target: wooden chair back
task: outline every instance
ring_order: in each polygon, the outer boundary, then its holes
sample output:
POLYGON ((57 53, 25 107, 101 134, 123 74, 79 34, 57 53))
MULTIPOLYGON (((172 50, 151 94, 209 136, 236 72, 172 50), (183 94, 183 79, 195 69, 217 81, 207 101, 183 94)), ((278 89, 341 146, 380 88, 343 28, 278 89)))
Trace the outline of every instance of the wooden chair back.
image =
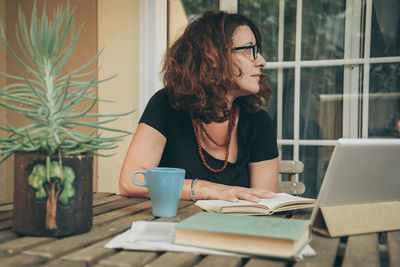
POLYGON ((282 174, 288 174, 290 179, 288 180, 290 181, 280 181, 278 185, 279 187, 279 192, 282 192, 294 195, 299 195, 304 193, 306 188, 305 187, 304 183, 301 182, 296 180, 296 174, 302 173, 304 170, 304 166, 303 162, 299 161, 291 160, 280 160, 279 163, 279 173, 282 174))

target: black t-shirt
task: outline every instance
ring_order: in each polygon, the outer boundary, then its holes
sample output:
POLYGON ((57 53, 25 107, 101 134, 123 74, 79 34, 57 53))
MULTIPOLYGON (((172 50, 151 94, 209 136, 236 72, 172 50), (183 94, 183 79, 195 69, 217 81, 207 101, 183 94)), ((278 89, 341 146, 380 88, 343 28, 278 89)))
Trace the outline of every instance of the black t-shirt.
MULTIPOLYGON (((275 130, 271 119, 267 113, 263 110, 253 113, 248 113, 241 108, 238 124, 238 150, 237 161, 234 163, 228 163, 227 168, 220 173, 214 173, 208 170, 203 164, 199 155, 198 148, 191 119, 188 112, 176 110, 170 105, 169 96, 166 89, 160 90, 151 98, 144 111, 139 122, 147 124, 160 132, 167 139, 166 144, 159 166, 162 167, 171 167, 182 168, 186 170, 186 178, 191 179, 197 178, 222 184, 239 186, 250 187, 250 181, 248 167, 249 163, 272 159, 278 156, 275 130)), ((223 165, 225 161, 214 158, 203 149, 203 153, 207 163, 214 169, 220 169, 223 165)))

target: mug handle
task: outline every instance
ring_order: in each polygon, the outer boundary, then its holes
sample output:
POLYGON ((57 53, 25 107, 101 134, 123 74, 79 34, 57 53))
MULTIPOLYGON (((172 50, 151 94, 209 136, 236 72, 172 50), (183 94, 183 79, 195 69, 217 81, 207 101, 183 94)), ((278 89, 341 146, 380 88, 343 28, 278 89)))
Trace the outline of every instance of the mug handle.
POLYGON ((132 178, 133 182, 135 185, 147 187, 148 186, 147 179, 145 177, 146 171, 134 171, 132 175, 132 178), (143 174, 145 179, 143 183, 140 183, 135 180, 135 175, 137 174, 139 173, 143 174))

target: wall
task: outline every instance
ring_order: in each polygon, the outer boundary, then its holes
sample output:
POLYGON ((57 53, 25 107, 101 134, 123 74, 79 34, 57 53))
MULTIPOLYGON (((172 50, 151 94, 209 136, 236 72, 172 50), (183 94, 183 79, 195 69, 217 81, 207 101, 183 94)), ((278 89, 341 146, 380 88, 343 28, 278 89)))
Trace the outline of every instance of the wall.
MULTIPOLYGON (((139 0, 118 0, 118 6, 114 0, 103 0, 98 2, 98 45, 99 49, 104 48, 103 52, 98 61, 99 68, 99 78, 103 79, 111 76, 117 73, 117 76, 111 80, 104 83, 99 86, 99 97, 116 101, 119 104, 107 104, 103 103, 99 104, 99 113, 123 113, 133 109, 137 109, 132 115, 121 118, 109 126, 126 130, 133 131, 136 127, 139 114, 138 110, 139 86, 139 0)), ((118 192, 118 182, 120 169, 132 136, 128 136, 122 142, 118 143, 119 148, 113 151, 117 155, 107 158, 99 158, 99 164, 98 168, 99 172, 98 191, 114 192, 118 192)))
POLYGON ((168 3, 168 9, 169 14, 174 14, 168 17, 168 45, 170 45, 181 35, 182 35, 188 23, 188 21, 184 6, 181 0, 169 0, 168 3))
MULTIPOLYGON (((12 166, 13 160, 11 157, 0 165, 0 203, 1 203, 12 198, 13 186, 13 170, 12 166)), ((6 49, 3 43, 4 42, 0 42, 0 72, 6 72, 7 70, 6 65, 7 67, 6 60, 6 49)), ((5 22, 6 20, 6 14, 5 10, 6 4, 6 0, 0 0, 0 21, 5 22)), ((7 116, 8 112, 5 108, 0 106, 0 125, 4 125, 7 120, 7 116)), ((0 88, 3 88, 6 84, 6 78, 0 76, 0 88)))

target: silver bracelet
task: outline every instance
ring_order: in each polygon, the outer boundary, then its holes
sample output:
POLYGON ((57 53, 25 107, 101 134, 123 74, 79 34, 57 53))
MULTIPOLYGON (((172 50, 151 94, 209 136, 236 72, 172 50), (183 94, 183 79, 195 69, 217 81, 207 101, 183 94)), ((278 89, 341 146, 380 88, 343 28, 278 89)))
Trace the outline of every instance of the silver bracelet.
POLYGON ((192 201, 196 201, 194 194, 194 190, 196 183, 198 179, 196 178, 197 179, 193 179, 191 183, 191 189, 190 196, 192 200, 192 201))

